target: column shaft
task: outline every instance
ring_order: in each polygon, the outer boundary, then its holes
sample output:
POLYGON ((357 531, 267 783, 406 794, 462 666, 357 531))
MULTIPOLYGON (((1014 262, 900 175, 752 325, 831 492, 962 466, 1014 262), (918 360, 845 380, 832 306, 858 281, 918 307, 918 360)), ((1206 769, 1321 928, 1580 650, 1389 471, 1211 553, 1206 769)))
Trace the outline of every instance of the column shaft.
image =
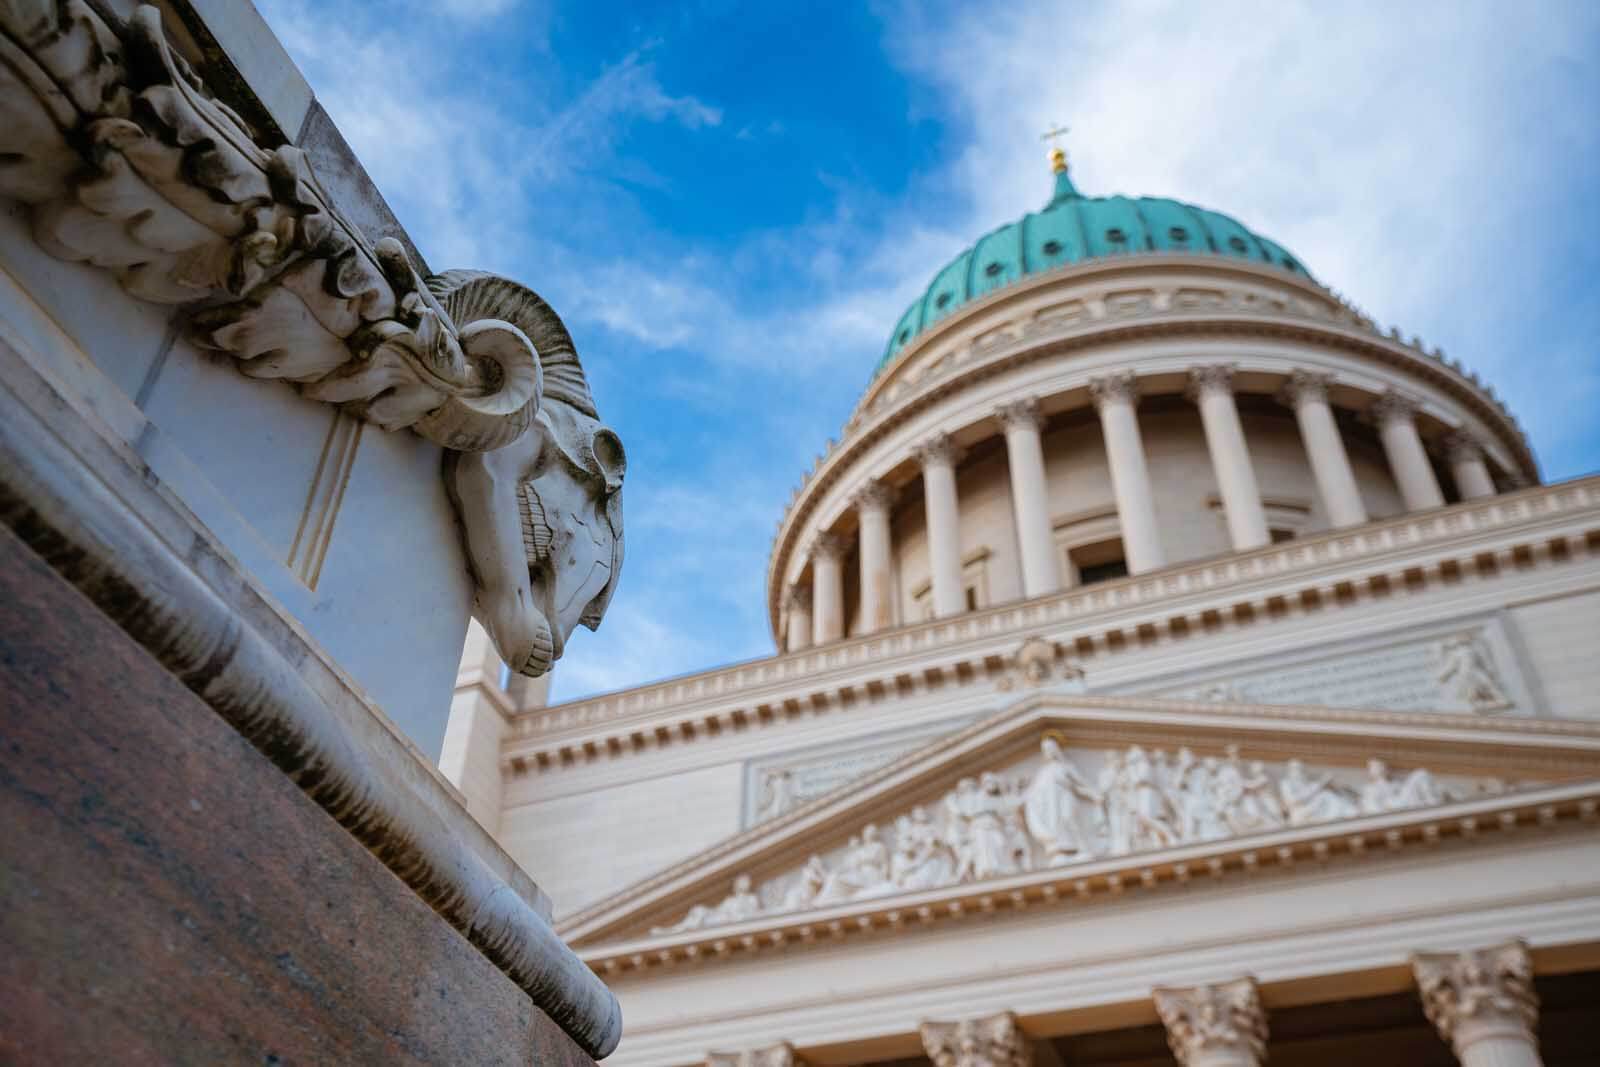
POLYGON ((1270 541, 1260 494, 1232 390, 1232 367, 1213 365, 1191 370, 1191 393, 1198 405, 1233 547, 1238 551, 1260 547, 1270 541))
POLYGON ((1019 545, 1024 594, 1029 598, 1057 592, 1062 585, 1051 520, 1041 436, 1041 422, 1036 401, 1028 400, 1003 406, 998 414, 1004 428, 1016 527, 1019 545))
POLYGON ((1412 511, 1441 507, 1444 499, 1416 426, 1414 403, 1392 392, 1382 397, 1372 410, 1378 422, 1379 434, 1394 476, 1407 509, 1412 511))
POLYGON ((812 593, 813 619, 813 643, 819 645, 840 640, 844 635, 844 611, 841 561, 842 545, 837 537, 827 532, 818 536, 812 551, 813 588, 812 593))
POLYGON ((1135 410, 1137 392, 1133 375, 1126 374, 1091 382, 1090 387, 1098 406, 1127 565, 1130 573, 1138 573, 1161 567, 1165 562, 1154 509, 1153 494, 1135 410))
POLYGON ((797 586, 791 588, 787 599, 788 607, 787 652, 795 652, 805 650, 811 646, 813 639, 813 627, 810 590, 797 586))
POLYGON ((1447 441, 1447 453, 1457 490, 1463 500, 1478 499, 1495 495, 1496 490, 1484 458, 1482 449, 1475 439, 1465 432, 1457 431, 1447 441))
POLYGON ((961 614, 966 608, 961 557, 959 511, 955 474, 958 452, 946 437, 941 436, 923 447, 918 454, 922 460, 930 571, 934 612, 939 618, 961 614))
POLYGON ((869 633, 884 629, 893 624, 892 571, 890 517, 892 494, 888 488, 880 483, 872 483, 857 494, 856 503, 859 525, 860 593, 862 600, 862 632, 869 633))
POLYGON ((1319 494, 1330 525, 1337 528, 1364 524, 1368 518, 1343 441, 1327 397, 1328 376, 1295 371, 1283 397, 1294 410, 1319 494))

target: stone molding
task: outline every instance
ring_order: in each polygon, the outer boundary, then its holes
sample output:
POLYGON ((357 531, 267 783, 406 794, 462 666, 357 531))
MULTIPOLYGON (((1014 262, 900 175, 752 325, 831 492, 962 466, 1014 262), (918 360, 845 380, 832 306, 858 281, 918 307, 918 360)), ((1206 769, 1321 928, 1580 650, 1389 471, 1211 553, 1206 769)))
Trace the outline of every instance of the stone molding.
POLYGON ((1033 1067, 1033 1045, 1019 1025, 1015 1013, 1003 1012, 985 1017, 964 1019, 954 1022, 925 1021, 919 1025, 919 1034, 926 1053, 936 1067, 1033 1067))
POLYGON ((444 779, 281 609, 238 568, 232 557, 124 446, 91 419, 78 418, 58 392, 6 344, 0 344, 0 521, 268 759, 502 972, 593 1057, 605 1057, 620 1040, 620 1010, 611 992, 588 972, 540 914, 544 898, 524 873, 463 809, 444 779))
POLYGON ((475 582, 476 607, 506 663, 531 676, 546 672, 575 624, 599 625, 621 564, 620 490, 626 467, 620 441, 599 424, 579 357, 559 316, 535 292, 496 275, 456 270, 422 279, 399 240, 369 241, 323 191, 305 153, 290 144, 264 148, 242 118, 212 93, 167 40, 157 8, 144 4, 115 26, 83 0, 23 0, 0 8, 0 84, 0 194, 28 205, 35 240, 50 256, 111 271, 129 296, 151 303, 192 309, 184 321, 196 345, 232 356, 245 376, 291 381, 304 396, 389 431, 410 429, 457 457, 445 470, 475 582), (610 575, 601 592, 557 620, 543 617, 529 571, 547 568, 551 533, 543 496, 593 495, 592 523, 610 528, 609 559, 577 561, 610 575), (530 472, 541 442, 551 441, 580 468, 581 489, 530 472), (515 538, 501 517, 520 517, 515 538))
POLYGON ((995 410, 995 416, 1005 430, 1023 429, 1037 432, 1042 429, 1044 421, 1037 398, 1028 397, 1000 404, 995 410))
POLYGON ((774 1045, 756 1049, 749 1049, 734 1053, 722 1052, 712 1052, 707 1054, 704 1067, 805 1067, 806 1061, 798 1056, 793 1045, 788 1042, 781 1042, 774 1045))
POLYGON ((1356 602, 1383 595, 1407 578, 1388 560, 1397 549, 1406 549, 1406 570, 1431 584, 1446 572, 1481 573, 1486 555, 1494 565, 1521 566, 1564 558, 1550 552, 1555 539, 1568 544, 1570 554, 1584 555, 1589 534, 1600 530, 1600 475, 1316 535, 1284 544, 1065 591, 1031 601, 847 639, 822 650, 807 650, 539 710, 520 717, 502 752, 510 770, 557 767, 618 746, 624 751, 649 747, 657 730, 668 729, 675 740, 691 740, 714 723, 720 729, 776 719, 790 700, 831 692, 827 678, 856 690, 875 682, 889 687, 908 662, 937 661, 951 670, 970 659, 978 670, 987 654, 1006 655, 1030 635, 1046 636, 1084 652, 1134 639, 1141 626, 1153 626, 1158 636, 1171 625, 1171 601, 1187 597, 1185 613, 1197 617, 1216 605, 1250 604, 1250 618, 1274 616, 1273 604, 1327 608, 1341 602, 1328 594, 1342 585, 1356 602))
POLYGON ((1235 364, 1210 364, 1193 367, 1189 371, 1186 395, 1191 401, 1197 401, 1207 393, 1220 393, 1231 397, 1233 393, 1233 380, 1237 369, 1235 364))
POLYGON ((1301 370, 1294 370, 1278 396, 1280 403, 1292 408, 1297 408, 1302 404, 1310 402, 1329 403, 1329 388, 1334 382, 1331 374, 1301 370))
POLYGON ((1144 855, 1097 861, 1067 870, 1052 868, 986 883, 853 903, 809 913, 776 915, 713 929, 589 943, 573 930, 581 914, 559 924, 587 964, 603 977, 616 978, 677 964, 730 962, 868 936, 905 936, 934 924, 984 916, 987 921, 1047 909, 1126 900, 1130 891, 1149 892, 1274 871, 1285 876, 1298 869, 1319 870, 1328 862, 1374 863, 1410 850, 1434 850, 1444 842, 1460 847, 1490 843, 1527 829, 1542 835, 1560 829, 1590 834, 1600 812, 1600 783, 1592 781, 1458 803, 1431 810, 1402 812, 1263 835, 1246 842, 1191 845, 1144 855))
POLYGON ((1097 409, 1103 410, 1108 405, 1117 404, 1136 405, 1140 394, 1138 378, 1134 372, 1129 371, 1089 379, 1088 388, 1097 409))
POLYGON ((948 435, 939 434, 927 440, 915 449, 916 458, 923 467, 938 466, 946 466, 953 469, 963 458, 964 451, 952 441, 948 435))
POLYGON ((1411 962, 1426 1014, 1463 1063, 1468 1047, 1487 1037, 1518 1036, 1532 1042, 1538 1019, 1538 998, 1533 986, 1533 967, 1527 944, 1517 939, 1489 947, 1458 952, 1414 954, 1411 962))
POLYGON ((1203 1064, 1227 1062, 1246 1067, 1264 1062, 1268 1033, 1267 1016, 1261 1002, 1256 981, 1249 976, 1230 981, 1182 989, 1157 987, 1152 995, 1159 1016, 1167 1031, 1170 1046, 1181 1067, 1199 1067, 1203 1064))
POLYGON ((852 505, 859 511, 879 510, 888 511, 892 506, 897 495, 895 488, 882 480, 873 480, 864 484, 852 497, 852 505))

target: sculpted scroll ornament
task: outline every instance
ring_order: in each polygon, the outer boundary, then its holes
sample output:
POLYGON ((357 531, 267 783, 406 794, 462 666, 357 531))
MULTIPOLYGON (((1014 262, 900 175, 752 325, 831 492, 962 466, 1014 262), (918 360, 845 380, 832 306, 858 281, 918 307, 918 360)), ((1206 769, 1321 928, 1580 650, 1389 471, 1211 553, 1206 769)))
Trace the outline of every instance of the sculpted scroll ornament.
POLYGON ((390 431, 410 428, 455 456, 447 477, 462 523, 481 616, 506 662, 523 673, 544 673, 576 623, 595 625, 604 611, 622 559, 620 488, 626 465, 619 440, 599 423, 579 361, 560 318, 532 291, 492 275, 453 271, 423 280, 395 240, 370 241, 338 212, 301 151, 289 145, 264 148, 241 118, 217 99, 167 42, 155 7, 139 6, 124 26, 113 28, 82 0, 14 0, 0 5, 0 194, 29 205, 34 238, 50 255, 111 270, 129 294, 152 303, 187 306, 195 343, 230 354, 247 376, 292 381, 304 395, 390 431))
POLYGON ((1518 939, 1490 947, 1458 953, 1419 953, 1413 957, 1413 968, 1426 1014, 1461 1058, 1468 1046, 1485 1037, 1517 1036, 1531 1039, 1537 1024, 1538 998, 1533 986, 1533 967, 1527 945, 1518 939))

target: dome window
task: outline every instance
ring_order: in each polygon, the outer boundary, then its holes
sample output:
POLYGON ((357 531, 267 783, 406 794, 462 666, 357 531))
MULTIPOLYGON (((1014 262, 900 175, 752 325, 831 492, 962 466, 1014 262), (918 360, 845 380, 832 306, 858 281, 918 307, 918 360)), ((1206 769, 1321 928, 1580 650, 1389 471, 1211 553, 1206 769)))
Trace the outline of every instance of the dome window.
POLYGON ((1055 256, 1061 253, 1062 249, 1061 243, 1057 240, 1051 239, 1043 243, 1042 250, 1046 256, 1055 256))
POLYGON ((1106 230, 1105 235, 1107 241, 1115 245, 1125 245, 1127 241, 1127 235, 1121 228, 1113 227, 1106 230))
POLYGON ((1186 243, 1190 237, 1187 230, 1180 226, 1174 226, 1169 229, 1169 236, 1172 241, 1179 243, 1186 243))
POLYGON ((987 277, 995 277, 1001 274, 1003 269, 1002 264, 997 261, 993 261, 986 265, 984 272, 987 277))
POLYGON ((1283 259, 1282 264, 1285 268, 1291 271, 1296 271, 1300 269, 1298 263, 1291 257, 1285 256, 1283 259))
POLYGON ((1228 243, 1229 248, 1235 252, 1241 254, 1246 254, 1248 250, 1246 243, 1242 238, 1237 235, 1229 238, 1228 243))
POLYGON ((899 343, 903 345, 909 341, 911 334, 909 328, 906 328, 901 331, 899 335, 899 343))
POLYGON ((943 292, 936 298, 935 303, 936 308, 942 309, 948 306, 951 301, 951 293, 947 292, 943 292))

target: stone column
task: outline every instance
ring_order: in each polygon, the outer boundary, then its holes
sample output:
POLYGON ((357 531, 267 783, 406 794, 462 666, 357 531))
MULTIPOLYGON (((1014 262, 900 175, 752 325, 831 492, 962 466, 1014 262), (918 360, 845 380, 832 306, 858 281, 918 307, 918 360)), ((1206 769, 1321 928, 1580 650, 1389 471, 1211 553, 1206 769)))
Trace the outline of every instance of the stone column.
POLYGON ((500 745, 514 701, 501 686, 503 664, 488 633, 476 619, 470 619, 455 685, 438 764, 441 774, 464 795, 468 811, 490 834, 498 832, 502 795, 500 745))
POLYGON ((1496 490, 1485 460, 1482 447, 1476 438, 1467 431, 1457 430, 1450 434, 1446 441, 1447 454, 1458 492, 1463 500, 1478 499, 1495 495, 1496 490))
POLYGON ((1414 400, 1392 391, 1379 399, 1371 408, 1393 474, 1407 509, 1413 511, 1439 507, 1444 503, 1443 496, 1416 427, 1415 418, 1417 406, 1414 400))
POLYGON ((1232 383, 1234 369, 1232 365, 1215 364, 1190 369, 1189 395, 1200 409, 1207 445, 1217 480, 1232 544, 1237 551, 1265 546, 1270 540, 1260 494, 1234 397, 1232 383))
POLYGON ((812 570, 813 644, 820 645, 840 640, 844 635, 844 609, 841 560, 844 548, 843 540, 830 532, 819 533, 812 545, 811 556, 812 570))
POLYGON ((1060 569, 1057 560, 1046 483, 1041 437, 1042 421, 1036 399, 1024 399, 1001 406, 996 413, 1005 434, 1015 519, 1020 551, 1024 595, 1028 597, 1042 596, 1061 589, 1060 569))
POLYGON ((1161 567, 1165 561, 1155 514, 1152 489, 1136 416, 1137 382, 1132 372, 1091 380, 1089 387, 1100 416, 1126 559, 1130 573, 1138 573, 1161 567))
POLYGON ((1279 398, 1295 411, 1304 445, 1328 520, 1333 527, 1348 527, 1366 523, 1368 518, 1341 435, 1328 400, 1329 375, 1295 370, 1279 398))
POLYGON ((788 1042, 782 1042, 775 1045, 733 1053, 719 1052, 708 1053, 705 1062, 705 1067, 803 1067, 806 1061, 797 1055, 793 1045, 788 1042))
POLYGON ((934 611, 937 617, 946 617, 962 613, 966 607, 960 550, 959 510, 954 467, 959 460, 959 451, 946 435, 939 435, 921 447, 917 454, 923 469, 928 546, 934 611))
POLYGON ((1464 952, 1414 954, 1411 961, 1426 1013, 1464 1067, 1542 1067, 1535 1035, 1539 1003, 1533 987, 1533 969, 1526 944, 1519 939, 1493 946, 1464 952))
POLYGON ((859 525, 860 594, 862 601, 862 633, 873 633, 893 624, 893 604, 890 511, 894 496, 892 489, 880 482, 871 482, 858 491, 854 499, 859 525))
POLYGON ((1254 978, 1245 977, 1223 983, 1185 988, 1159 988, 1153 991, 1154 1004, 1167 1031, 1170 1046, 1181 1067, 1257 1067, 1266 1061, 1267 1021, 1254 978))
POLYGON ((795 652, 807 649, 811 646, 813 638, 813 628, 811 604, 811 590, 802 586, 796 585, 789 588, 786 598, 788 612, 787 651, 795 652))
POLYGON ((1033 1060, 1032 1044, 1020 1027, 1014 1013, 1004 1012, 988 1016, 965 1019, 955 1022, 923 1022, 919 1029, 926 1053, 936 1067, 1031 1067, 1033 1060))

